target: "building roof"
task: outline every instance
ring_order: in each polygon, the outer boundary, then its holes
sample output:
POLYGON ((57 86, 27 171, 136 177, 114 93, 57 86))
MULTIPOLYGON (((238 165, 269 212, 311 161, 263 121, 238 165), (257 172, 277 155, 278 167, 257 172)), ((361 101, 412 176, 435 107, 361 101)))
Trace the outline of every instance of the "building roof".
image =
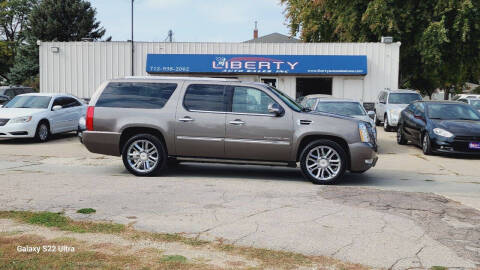
POLYGON ((301 43, 302 41, 293 37, 291 37, 278 33, 272 33, 258 38, 245 41, 245 43, 301 43))

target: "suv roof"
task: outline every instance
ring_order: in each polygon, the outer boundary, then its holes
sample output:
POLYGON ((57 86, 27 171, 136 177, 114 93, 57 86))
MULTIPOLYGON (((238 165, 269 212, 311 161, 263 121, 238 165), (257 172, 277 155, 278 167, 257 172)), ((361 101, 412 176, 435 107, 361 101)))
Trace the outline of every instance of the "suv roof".
POLYGON ((240 82, 240 80, 234 78, 230 79, 226 78, 215 78, 195 77, 183 77, 163 76, 128 76, 124 78, 115 79, 118 80, 178 80, 199 81, 210 81, 231 82, 240 82))

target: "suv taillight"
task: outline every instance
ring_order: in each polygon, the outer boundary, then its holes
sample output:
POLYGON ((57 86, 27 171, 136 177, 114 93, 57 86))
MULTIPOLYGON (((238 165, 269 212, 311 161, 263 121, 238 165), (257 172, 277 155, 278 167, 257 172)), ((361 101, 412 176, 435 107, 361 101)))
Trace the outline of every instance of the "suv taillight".
POLYGON ((95 107, 91 106, 90 105, 87 109, 86 120, 86 129, 89 131, 93 131, 93 125, 94 111, 95 107))

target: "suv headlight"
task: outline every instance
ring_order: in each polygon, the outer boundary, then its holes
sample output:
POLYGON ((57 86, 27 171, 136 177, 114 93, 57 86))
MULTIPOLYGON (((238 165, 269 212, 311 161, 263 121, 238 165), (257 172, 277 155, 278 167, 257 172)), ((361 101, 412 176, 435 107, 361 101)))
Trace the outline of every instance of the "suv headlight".
POLYGON ((436 135, 448 138, 450 138, 454 136, 452 133, 446 130, 439 128, 434 128, 433 131, 436 135))
POLYGON ((362 123, 359 123, 359 131, 361 142, 368 143, 370 143, 370 137, 366 124, 362 123))
POLYGON ((15 118, 9 121, 9 123, 13 124, 22 123, 26 123, 31 121, 32 120, 32 116, 23 116, 25 117, 21 117, 15 118))

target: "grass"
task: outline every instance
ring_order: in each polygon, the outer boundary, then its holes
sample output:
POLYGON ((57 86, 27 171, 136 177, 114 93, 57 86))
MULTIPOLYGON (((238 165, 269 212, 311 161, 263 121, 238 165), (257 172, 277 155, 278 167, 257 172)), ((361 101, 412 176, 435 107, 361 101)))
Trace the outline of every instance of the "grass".
MULTIPOLYGON (((60 230, 78 233, 91 233, 114 234, 131 241, 144 240, 149 240, 157 242, 180 243, 190 246, 196 249, 206 249, 210 251, 222 252, 249 260, 257 262, 259 269, 292 269, 302 267, 308 267, 318 269, 331 269, 360 270, 369 269, 361 265, 342 262, 332 258, 321 256, 306 256, 298 253, 232 245, 223 239, 218 239, 214 242, 205 241, 197 238, 189 238, 179 234, 152 233, 137 231, 129 226, 104 222, 97 222, 75 221, 65 216, 61 213, 17 211, 0 211, 0 219, 10 219, 29 224, 55 228, 60 230)), ((129 251, 121 248, 108 247, 109 251, 118 250, 114 255, 106 255, 97 251, 97 247, 91 248, 81 248, 85 243, 78 241, 73 238, 68 237, 53 240, 59 243, 64 243, 80 247, 75 254, 37 254, 25 254, 13 253, 0 256, 0 265, 7 265, 6 269, 39 269, 34 265, 41 265, 48 269, 124 269, 128 268, 135 269, 211 269, 210 266, 197 262, 190 262, 183 255, 172 255, 166 256, 157 251, 143 251, 146 255, 140 256, 137 251, 134 256, 130 254, 119 255, 129 251)), ((0 235, 0 252, 13 250, 23 243, 32 246, 37 242, 42 242, 37 238, 27 238, 23 235, 10 234, 12 235, 0 235), (13 243, 10 239, 18 239, 13 243)), ((444 270, 441 268, 432 268, 432 270, 444 270)), ((52 241, 47 242, 50 246, 52 241)))
POLYGON ((448 268, 443 266, 433 266, 429 269, 434 270, 448 270, 448 268))
POLYGON ((0 218, 7 219, 11 219, 34 225, 38 225, 48 227, 54 227, 64 231, 69 231, 79 233, 121 233, 126 231, 126 226, 121 224, 107 223, 103 222, 99 223, 84 221, 74 221, 60 213, 42 212, 12 211, 0 211, 0 218))
POLYGON ((84 209, 80 209, 76 212, 78 213, 83 214, 89 214, 96 213, 96 210, 92 208, 82 208, 84 209))
POLYGON ((168 262, 181 263, 185 263, 187 262, 187 258, 181 255, 166 255, 161 258, 161 262, 168 262))

